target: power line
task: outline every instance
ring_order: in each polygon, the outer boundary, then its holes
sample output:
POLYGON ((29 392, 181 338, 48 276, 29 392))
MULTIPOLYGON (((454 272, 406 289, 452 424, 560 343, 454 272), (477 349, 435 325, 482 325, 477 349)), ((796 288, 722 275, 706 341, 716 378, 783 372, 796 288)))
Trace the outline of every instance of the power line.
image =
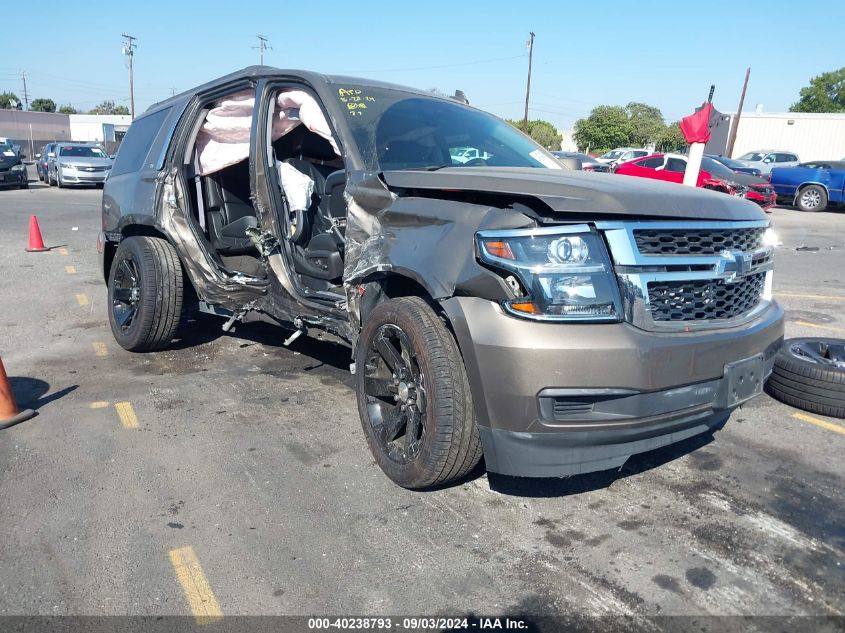
POLYGON ((129 75, 130 97, 130 113, 133 121, 135 117, 134 84, 133 67, 134 50, 136 46, 134 42, 137 38, 133 36, 125 34, 121 34, 126 40, 123 50, 124 55, 128 56, 129 64, 129 75))
POLYGON ((479 60, 454 64, 448 64, 419 67, 367 70, 359 70, 353 71, 349 74, 385 73, 394 72, 403 72, 438 69, 451 68, 489 63, 526 57, 523 53, 518 55, 479 60))

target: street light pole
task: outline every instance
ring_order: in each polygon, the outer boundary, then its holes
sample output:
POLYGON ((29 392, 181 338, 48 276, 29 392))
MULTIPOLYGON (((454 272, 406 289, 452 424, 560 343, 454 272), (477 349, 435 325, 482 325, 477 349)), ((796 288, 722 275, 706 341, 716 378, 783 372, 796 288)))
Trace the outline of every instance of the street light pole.
POLYGON ((126 40, 122 53, 128 56, 129 64, 129 75, 130 97, 130 110, 132 121, 135 117, 134 88, 133 61, 136 37, 124 33, 122 35, 126 40))
POLYGON ((529 32, 528 49, 529 54, 527 84, 525 100, 525 104, 523 124, 524 130, 522 131, 527 131, 528 121, 529 99, 530 91, 532 66, 533 46, 535 36, 534 32, 529 32))

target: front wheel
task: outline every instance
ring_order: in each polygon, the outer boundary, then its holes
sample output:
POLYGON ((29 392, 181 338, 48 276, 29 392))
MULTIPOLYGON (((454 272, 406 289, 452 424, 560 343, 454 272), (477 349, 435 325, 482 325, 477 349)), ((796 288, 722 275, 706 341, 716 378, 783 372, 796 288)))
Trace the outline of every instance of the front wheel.
POLYGON ((385 474, 398 485, 411 489, 421 489, 457 480, 466 475, 480 460, 482 452, 468 380, 460 352, 452 334, 427 302, 417 297, 405 297, 386 301, 375 308, 365 322, 356 352, 356 385, 359 411, 365 436, 376 461, 385 474))
POLYGON ((164 349, 174 338, 180 322, 183 298, 183 280, 181 264, 173 247, 163 239, 145 236, 137 236, 123 239, 115 254, 109 276, 108 289, 109 321, 115 339, 125 349, 138 352, 164 349))
POLYGON ((56 186, 59 188, 63 188, 63 187, 61 179, 61 175, 59 170, 58 167, 56 171, 55 178, 56 186))
POLYGON ((827 206, 828 200, 826 189, 818 185, 809 185, 800 191, 796 199, 796 205, 801 211, 810 212, 824 211, 827 206))

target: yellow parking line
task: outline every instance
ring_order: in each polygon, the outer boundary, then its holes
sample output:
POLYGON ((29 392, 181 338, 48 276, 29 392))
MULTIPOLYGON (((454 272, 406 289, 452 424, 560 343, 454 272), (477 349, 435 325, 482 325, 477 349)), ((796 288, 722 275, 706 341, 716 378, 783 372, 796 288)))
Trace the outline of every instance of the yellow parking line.
POLYGON ((845 333, 845 329, 837 327, 831 326, 822 325, 800 320, 795 320, 797 321, 793 321, 794 324, 812 328, 828 330, 834 332, 845 333))
POLYGON ((76 270, 75 266, 71 265, 67 265, 69 266, 65 266, 66 273, 71 274, 76 274, 76 270))
POLYGON ((818 295, 814 294, 788 293, 775 293, 775 297, 803 298, 811 299, 834 300, 838 300, 840 301, 845 300, 845 296, 818 295))
POLYGON ((138 428, 138 421, 131 403, 127 402, 119 402, 114 405, 123 427, 129 429, 134 429, 138 428))
POLYGON ((59 254, 63 256, 67 256, 69 254, 67 248, 66 248, 63 247, 58 249, 59 254))
POLYGON ((96 401, 91 403, 90 403, 89 407, 92 409, 100 409, 105 408, 109 406, 109 402, 105 401, 96 401))
POLYGON ((845 426, 825 421, 803 413, 797 413, 791 414, 793 418, 807 422, 828 430, 845 435, 845 426))
POLYGON ((92 344, 96 354, 99 357, 104 357, 108 355, 108 350, 104 342, 97 341, 92 344))
POLYGON ((84 306, 89 305, 89 300, 86 294, 82 293, 78 294, 76 294, 76 299, 78 303, 80 306, 84 306))
POLYGON ((222 618, 223 613, 212 591, 198 559, 192 547, 188 546, 169 551, 169 557, 178 581, 182 588, 189 605, 189 607, 197 622, 201 624, 211 622, 222 618))

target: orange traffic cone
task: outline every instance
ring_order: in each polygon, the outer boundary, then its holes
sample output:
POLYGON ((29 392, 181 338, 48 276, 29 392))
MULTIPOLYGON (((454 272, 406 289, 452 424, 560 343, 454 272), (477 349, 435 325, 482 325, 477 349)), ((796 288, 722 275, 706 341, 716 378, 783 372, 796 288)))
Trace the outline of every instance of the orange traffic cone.
POLYGON ((32 215, 30 219, 29 230, 29 239, 28 246, 25 250, 28 252, 41 252, 50 250, 49 248, 45 247, 36 216, 32 215))
POLYGON ((29 419, 35 416, 36 412, 30 409, 22 411, 18 409, 13 392, 5 371, 1 357, 0 359, 0 429, 4 429, 29 419))

